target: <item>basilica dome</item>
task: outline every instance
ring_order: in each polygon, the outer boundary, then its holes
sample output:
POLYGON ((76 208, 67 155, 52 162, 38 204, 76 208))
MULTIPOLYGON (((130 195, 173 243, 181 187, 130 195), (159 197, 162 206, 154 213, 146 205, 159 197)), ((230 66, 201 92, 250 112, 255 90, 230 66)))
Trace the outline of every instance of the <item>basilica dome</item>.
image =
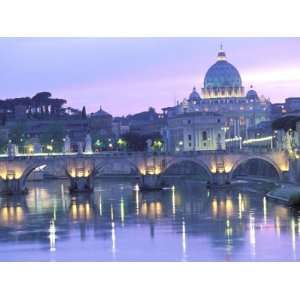
POLYGON ((196 87, 193 87, 193 89, 190 95, 189 96, 189 101, 196 101, 196 102, 201 100, 201 98, 199 94, 196 89, 196 87))
POLYGON ((250 86, 250 90, 248 91, 246 95, 247 99, 255 100, 259 99, 257 92, 253 89, 253 86, 250 86))
MULTIPOLYGON (((222 55, 222 59, 219 59, 216 63, 210 67, 205 76, 204 83, 204 87, 207 88, 213 88, 234 87, 240 87, 242 86, 242 82, 241 77, 238 71, 233 65, 226 61, 226 57, 222 55)), ((220 58, 220 51, 218 57, 219 58, 220 58)))
POLYGON ((226 55, 221 45, 221 48, 218 54, 218 58, 217 62, 210 67, 205 75, 203 92, 205 98, 226 97, 239 97, 243 96, 243 90, 241 77, 237 69, 231 64, 226 60, 226 55))

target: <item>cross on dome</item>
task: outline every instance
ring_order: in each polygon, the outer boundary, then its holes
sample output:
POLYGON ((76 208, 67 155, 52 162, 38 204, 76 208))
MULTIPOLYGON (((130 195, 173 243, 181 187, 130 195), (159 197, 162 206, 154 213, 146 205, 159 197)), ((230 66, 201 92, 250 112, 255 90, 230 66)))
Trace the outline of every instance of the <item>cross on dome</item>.
POLYGON ((226 60, 226 54, 223 48, 223 44, 221 42, 219 51, 218 54, 217 58, 218 56, 218 60, 226 60))

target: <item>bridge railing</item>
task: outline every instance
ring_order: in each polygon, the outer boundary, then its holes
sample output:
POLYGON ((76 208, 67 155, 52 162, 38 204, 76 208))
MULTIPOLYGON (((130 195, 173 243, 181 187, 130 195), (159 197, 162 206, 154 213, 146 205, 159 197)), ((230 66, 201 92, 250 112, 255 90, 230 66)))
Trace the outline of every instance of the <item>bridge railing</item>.
POLYGON ((67 157, 84 156, 88 157, 90 156, 102 158, 109 157, 109 158, 116 157, 128 157, 149 155, 150 156, 154 155, 161 156, 159 155, 182 157, 180 156, 188 157, 205 155, 226 154, 262 154, 278 152, 282 152, 282 150, 276 149, 238 149, 234 150, 216 150, 194 151, 189 151, 167 152, 152 152, 130 151, 106 151, 87 153, 80 153, 74 152, 66 153, 62 152, 58 153, 38 153, 22 154, 18 154, 13 157, 9 157, 7 154, 0 154, 0 160, 6 160, 9 158, 16 160, 30 159, 35 158, 56 158, 67 157))
POLYGON ((126 151, 104 151, 100 152, 94 152, 84 153, 71 152, 67 153, 63 152, 57 153, 40 153, 16 154, 15 156, 11 157, 6 154, 1 154, 0 156, 0 160, 3 159, 12 158, 18 160, 36 158, 57 158, 66 157, 83 156, 110 157, 129 157, 139 155, 144 155, 145 153, 146 152, 141 152, 135 151, 137 152, 130 151, 132 152, 126 151))
POLYGON ((276 149, 271 150, 267 149, 237 149, 235 150, 214 150, 194 151, 185 151, 171 152, 167 152, 166 154, 174 156, 194 156, 222 154, 262 154, 278 152, 282 152, 282 150, 276 149))

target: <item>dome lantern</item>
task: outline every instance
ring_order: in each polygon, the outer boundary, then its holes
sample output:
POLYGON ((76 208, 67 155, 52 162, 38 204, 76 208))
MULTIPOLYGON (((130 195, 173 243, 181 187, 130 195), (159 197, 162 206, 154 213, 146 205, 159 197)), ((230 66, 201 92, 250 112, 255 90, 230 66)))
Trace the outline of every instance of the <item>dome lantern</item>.
POLYGON ((220 48, 218 53, 217 58, 219 61, 222 60, 226 60, 226 54, 223 48, 223 46, 224 45, 220 44, 220 48))

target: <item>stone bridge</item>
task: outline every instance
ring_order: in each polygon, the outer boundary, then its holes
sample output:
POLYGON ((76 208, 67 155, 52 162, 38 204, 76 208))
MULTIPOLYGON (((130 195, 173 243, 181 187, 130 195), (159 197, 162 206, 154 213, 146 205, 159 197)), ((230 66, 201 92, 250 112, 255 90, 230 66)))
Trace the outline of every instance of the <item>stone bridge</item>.
POLYGON ((190 162, 202 168, 206 174, 209 182, 213 185, 221 185, 231 182, 234 171, 243 163, 252 159, 265 161, 275 169, 278 175, 279 180, 289 180, 290 160, 288 154, 283 151, 279 151, 259 153, 249 153, 245 152, 233 153, 223 151, 180 153, 173 154, 163 153, 129 152, 111 152, 91 153, 61 153, 47 154, 43 153, 39 154, 21 154, 13 156, 4 155, 0 156, 0 191, 6 193, 18 193, 26 191, 26 180, 31 173, 38 168, 45 165, 61 171, 70 179, 70 187, 71 191, 88 191, 93 189, 93 179, 96 174, 101 172, 102 168, 108 168, 114 164, 118 164, 123 166, 127 166, 140 178, 142 187, 149 188, 156 188, 160 186, 161 179, 170 167, 185 162, 190 162))

